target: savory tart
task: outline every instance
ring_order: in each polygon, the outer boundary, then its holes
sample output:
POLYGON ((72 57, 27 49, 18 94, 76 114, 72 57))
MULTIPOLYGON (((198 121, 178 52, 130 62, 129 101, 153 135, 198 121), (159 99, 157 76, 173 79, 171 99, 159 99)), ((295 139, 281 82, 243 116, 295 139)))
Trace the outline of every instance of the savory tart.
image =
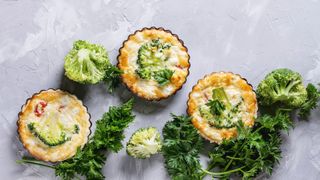
POLYGON ((119 49, 118 66, 123 72, 121 76, 123 83, 135 94, 142 98, 149 100, 158 100, 166 98, 173 94, 180 89, 185 82, 189 72, 190 63, 189 62, 189 56, 187 49, 177 35, 172 34, 170 31, 159 28, 151 27, 136 31, 135 33, 129 36, 127 40, 123 43, 123 47, 119 49))
POLYGON ((64 91, 49 89, 50 90, 42 91, 32 96, 22 107, 17 124, 18 126, 18 131, 21 141, 24 146, 30 153, 33 156, 40 160, 53 162, 62 161, 71 157, 75 154, 78 148, 82 148, 87 141, 90 133, 90 116, 87 111, 87 108, 74 96, 64 91))
POLYGON ((241 125, 249 127, 252 127, 257 116, 257 109, 258 111, 256 95, 251 85, 248 84, 247 81, 240 76, 232 73, 218 72, 206 76, 202 79, 193 87, 192 91, 189 95, 189 99, 187 103, 188 107, 187 113, 192 117, 192 122, 202 136, 212 142, 220 143, 225 139, 229 139, 237 136, 237 130, 236 126, 241 125))

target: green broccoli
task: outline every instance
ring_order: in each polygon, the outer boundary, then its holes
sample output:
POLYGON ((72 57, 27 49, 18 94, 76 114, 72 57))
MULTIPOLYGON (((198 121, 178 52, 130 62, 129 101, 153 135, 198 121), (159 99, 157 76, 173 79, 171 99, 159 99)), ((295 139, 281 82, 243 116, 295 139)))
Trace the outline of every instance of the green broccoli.
POLYGON ((136 72, 142 79, 147 79, 147 80, 151 79, 152 71, 148 68, 139 68, 141 69, 137 69, 136 72))
POLYGON ((49 146, 55 146, 60 145, 66 142, 67 141, 71 140, 71 138, 66 136, 66 133, 62 131, 58 130, 54 132, 52 131, 42 131, 40 127, 40 124, 34 122, 27 124, 28 129, 32 132, 33 135, 37 137, 45 144, 49 146))
POLYGON ((300 108, 299 113, 298 113, 300 118, 305 119, 310 115, 312 109, 314 109, 318 107, 318 102, 320 98, 320 93, 316 87, 312 84, 310 82, 307 86, 306 91, 307 89, 308 98, 302 105, 300 108))
POLYGON ((147 127, 149 128, 141 128, 134 132, 126 146, 126 150, 128 154, 129 155, 135 158, 140 158, 145 159, 143 158, 148 158, 152 155, 157 153, 161 150, 162 144, 161 140, 160 135, 156 128, 152 127, 147 127))
POLYGON ((94 84, 100 82, 105 76, 107 68, 110 64, 107 53, 104 47, 100 45, 90 43, 83 40, 79 40, 74 42, 72 50, 66 55, 64 67, 66 76, 72 80, 81 83, 87 83, 94 84))
POLYGON ((169 83, 171 78, 174 73, 175 72, 171 70, 166 68, 165 63, 168 59, 169 55, 163 51, 170 49, 171 45, 167 43, 163 43, 160 39, 153 39, 152 41, 144 44, 139 48, 138 53, 138 57, 137 61, 138 69, 136 70, 137 76, 138 74, 140 78, 148 80, 152 79, 156 81, 161 86, 163 86, 169 83))
POLYGON ((288 108, 297 108, 301 106, 307 99, 307 92, 302 82, 302 78, 300 74, 289 69, 277 69, 273 71, 266 76, 264 80, 262 80, 258 86, 257 90, 257 94, 260 101, 259 101, 261 105, 271 105, 276 103, 288 108))

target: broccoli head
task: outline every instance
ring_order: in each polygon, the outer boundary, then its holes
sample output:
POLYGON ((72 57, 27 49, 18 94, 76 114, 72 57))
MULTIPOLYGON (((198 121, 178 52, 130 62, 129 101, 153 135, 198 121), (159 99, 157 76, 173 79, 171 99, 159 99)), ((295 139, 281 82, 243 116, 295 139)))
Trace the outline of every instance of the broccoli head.
POLYGON ((303 84, 301 75, 300 74, 289 69, 282 68, 284 69, 277 69, 273 71, 266 76, 264 80, 262 80, 258 86, 257 90, 257 94, 261 105, 270 105, 278 103, 286 107, 297 108, 303 104, 307 99, 307 93, 306 89, 303 84))
POLYGON ((74 41, 73 47, 70 52, 66 55, 65 60, 64 69, 65 67, 65 73, 68 78, 74 81, 81 83, 87 83, 94 84, 99 82, 103 80, 106 75, 106 71, 111 64, 108 58, 107 52, 103 46, 95 44, 92 44, 86 41, 82 40, 74 41))
POLYGON ((145 159, 143 158, 148 158, 152 155, 157 153, 161 150, 162 144, 161 140, 160 135, 156 128, 152 127, 148 127, 150 128, 141 128, 136 131, 131 137, 129 141, 126 146, 126 150, 128 154, 129 155, 135 158, 140 158, 145 159))

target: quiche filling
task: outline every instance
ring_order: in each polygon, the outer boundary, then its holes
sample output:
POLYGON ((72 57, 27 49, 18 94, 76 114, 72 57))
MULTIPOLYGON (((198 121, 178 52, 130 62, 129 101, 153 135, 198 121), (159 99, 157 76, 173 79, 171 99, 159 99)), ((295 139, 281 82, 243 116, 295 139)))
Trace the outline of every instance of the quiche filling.
POLYGON ((243 114, 243 109, 245 109, 245 106, 243 98, 242 99, 241 94, 232 92, 234 90, 228 89, 226 89, 230 92, 227 94, 225 88, 221 87, 212 90, 212 98, 208 99, 206 104, 200 106, 199 108, 200 116, 207 120, 209 125, 211 126, 219 129, 224 128, 230 128, 235 127, 238 122, 242 120, 244 113, 243 114), (228 94, 231 93, 235 93, 231 95, 228 94))
POLYGON ((68 141, 70 141, 73 134, 78 134, 80 129, 78 123, 69 116, 63 113, 58 113, 63 111, 63 106, 58 107, 54 107, 54 106, 43 101, 41 101, 36 105, 34 114, 40 119, 29 123, 27 125, 28 130, 43 143, 49 146, 55 146, 63 144, 68 141), (39 111, 39 107, 41 107, 41 111, 39 111))
POLYGON ((141 46, 138 51, 138 56, 137 63, 138 67, 136 70, 136 72, 140 78, 148 80, 154 80, 161 86, 163 86, 169 83, 170 83, 172 75, 175 74, 173 70, 168 69, 168 60, 170 57, 170 49, 172 45, 171 44, 162 42, 162 40, 158 38, 159 39, 154 39, 149 42, 146 43, 141 46))

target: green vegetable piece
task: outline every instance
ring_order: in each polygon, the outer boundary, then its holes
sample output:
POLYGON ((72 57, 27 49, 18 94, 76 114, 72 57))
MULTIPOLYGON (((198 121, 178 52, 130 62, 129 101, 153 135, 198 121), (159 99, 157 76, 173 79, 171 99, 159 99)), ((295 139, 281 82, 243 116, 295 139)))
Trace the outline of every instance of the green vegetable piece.
POLYGON ((101 81, 105 78, 107 68, 111 65, 109 61, 107 52, 103 46, 95 44, 92 44, 86 41, 82 40, 74 41, 73 47, 70 52, 66 55, 65 60, 64 69, 65 67, 65 73, 68 78, 72 80, 80 83, 84 83, 95 84, 101 81))
POLYGON ((74 134, 78 134, 80 130, 79 126, 76 124, 74 126, 74 134))
POLYGON ((126 146, 126 150, 128 154, 129 155, 135 158, 140 158, 145 159, 143 158, 148 158, 152 155, 156 154, 157 153, 161 150, 162 144, 160 137, 160 135, 156 128, 152 127, 148 127, 150 128, 141 128, 134 132, 126 146))
POLYGON ((140 68, 142 69, 137 69, 136 72, 142 79, 147 79, 147 80, 151 79, 152 71, 148 68, 140 68))
POLYGON ((223 102, 225 104, 226 108, 226 109, 230 109, 231 107, 231 103, 230 103, 228 98, 225 92, 223 87, 219 87, 221 88, 216 88, 212 90, 212 99, 215 100, 219 100, 223 102))
POLYGON ((162 152, 165 159, 165 166, 171 178, 175 180, 196 180, 201 179, 202 172, 201 167, 199 159, 199 153, 202 148, 203 143, 202 139, 194 127, 191 122, 191 118, 187 116, 177 116, 172 114, 173 120, 166 123, 163 129, 163 133, 164 141, 162 149, 162 152))
POLYGON ((299 116, 300 118, 305 119, 310 115, 310 111, 313 109, 317 108, 318 104, 318 102, 320 99, 320 93, 314 85, 309 83, 307 86, 306 91, 307 89, 307 94, 308 98, 307 99, 301 106, 299 110, 299 116))
POLYGON ((162 43, 159 39, 155 39, 150 42, 146 43, 139 48, 138 53, 138 58, 137 60, 138 68, 136 71, 140 78, 149 80, 153 79, 158 82, 160 86, 161 86, 165 85, 169 83, 174 71, 170 70, 165 67, 165 61, 167 61, 169 57, 164 51, 167 49, 170 49, 171 45, 167 43, 162 43))
POLYGON ((267 75, 264 80, 262 80, 258 86, 257 91, 258 98, 260 99, 259 103, 262 105, 270 105, 278 103, 287 108, 299 108, 307 99, 307 93, 306 89, 303 85, 302 78, 300 74, 289 69, 276 69, 267 75))
POLYGON ((154 72, 154 76, 153 76, 155 80, 159 83, 159 85, 163 86, 169 83, 170 83, 172 75, 174 74, 174 71, 168 69, 164 69, 162 70, 161 70, 154 72))
POLYGON ((33 122, 32 122, 27 125, 27 126, 34 136, 38 137, 43 143, 49 146, 55 146, 63 144, 68 141, 72 139, 71 138, 66 136, 66 133, 60 129, 55 129, 53 130, 51 129, 48 131, 43 130, 43 126, 40 125, 40 124, 33 122))
POLYGON ((208 106, 209 106, 210 110, 210 111, 213 115, 220 116, 226 108, 226 106, 220 101, 216 99, 214 100, 209 100, 209 102, 205 104, 208 106))

